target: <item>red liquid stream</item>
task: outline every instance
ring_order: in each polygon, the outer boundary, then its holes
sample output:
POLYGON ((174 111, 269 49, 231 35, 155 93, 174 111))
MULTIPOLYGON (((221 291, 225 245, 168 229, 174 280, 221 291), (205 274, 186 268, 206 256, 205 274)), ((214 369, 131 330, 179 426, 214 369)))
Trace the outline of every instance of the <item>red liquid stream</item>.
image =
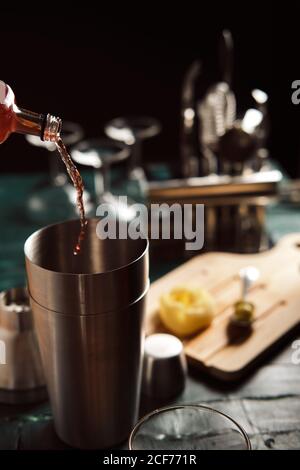
POLYGON ((84 185, 80 174, 76 166, 70 156, 61 138, 59 136, 56 141, 56 146, 59 153, 69 175, 76 190, 77 194, 77 206, 79 211, 80 217, 80 230, 77 243, 74 249, 74 255, 78 255, 81 250, 81 245, 84 239, 87 222, 85 215, 85 211, 84 207, 83 198, 84 185))

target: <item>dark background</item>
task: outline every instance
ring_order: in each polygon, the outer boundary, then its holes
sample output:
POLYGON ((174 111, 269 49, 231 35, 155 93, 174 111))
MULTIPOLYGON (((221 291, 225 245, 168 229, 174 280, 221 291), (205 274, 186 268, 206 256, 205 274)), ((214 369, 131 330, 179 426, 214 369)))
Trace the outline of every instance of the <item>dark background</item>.
MULTIPOLYGON (((269 94, 272 129, 270 147, 273 157, 279 160, 286 170, 294 177, 300 175, 298 125, 300 108, 291 104, 291 82, 299 77, 297 44, 298 14, 294 7, 284 13, 279 9, 280 19, 275 18, 274 2, 261 2, 264 6, 252 3, 242 4, 239 8, 237 2, 227 3, 216 2, 210 7, 202 2, 187 2, 164 9, 152 3, 143 3, 138 7, 122 8, 116 3, 112 12, 98 9, 72 7, 54 12, 49 5, 39 12, 1 6, 0 42, 1 46, 1 78, 13 88, 19 105, 37 112, 48 112, 82 124, 88 137, 102 135, 105 122, 120 115, 151 115, 159 119, 163 126, 162 135, 146 143, 144 155, 147 160, 178 160, 180 95, 183 76, 190 63, 198 57, 204 60, 206 77, 216 79, 217 43, 220 31, 225 27, 232 31, 235 43, 235 61, 234 88, 242 110, 252 88, 261 88, 269 94)), ((28 145, 22 136, 14 135, 1 146, 0 171, 29 171, 45 169, 48 164, 43 152, 28 145)))

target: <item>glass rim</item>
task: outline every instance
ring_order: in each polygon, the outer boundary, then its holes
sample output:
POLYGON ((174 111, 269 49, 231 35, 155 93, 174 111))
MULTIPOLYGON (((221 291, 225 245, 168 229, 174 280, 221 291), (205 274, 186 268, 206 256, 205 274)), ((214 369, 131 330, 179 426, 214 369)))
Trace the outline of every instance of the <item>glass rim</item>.
POLYGON ((138 431, 144 423, 148 421, 153 417, 164 412, 175 411, 175 410, 189 408, 199 409, 220 415, 233 423, 243 437, 245 441, 246 445, 246 450, 252 450, 252 447, 250 439, 248 435, 242 426, 234 419, 230 416, 223 412, 209 406, 200 404, 183 404, 177 405, 169 406, 158 408, 147 414, 140 419, 135 425, 129 436, 128 443, 129 450, 135 450, 133 446, 133 442, 136 435, 138 431))
POLYGON ((90 138, 82 140, 72 147, 71 152, 71 156, 75 162, 85 166, 89 166, 97 170, 98 170, 108 165, 109 166, 120 162, 129 158, 130 154, 130 150, 128 146, 121 141, 117 140, 107 137, 99 138, 90 138), (84 158, 81 157, 88 151, 94 151, 98 156, 93 160, 98 162, 94 164, 84 162, 84 158), (100 146, 112 149, 115 148, 115 151, 111 151, 111 156, 105 161, 98 148, 100 146))
POLYGON ((137 136, 137 140, 144 140, 148 138, 153 137, 157 135, 161 132, 162 127, 160 121, 154 117, 145 115, 130 115, 126 116, 119 116, 110 120, 106 123, 104 127, 104 131, 106 135, 113 138, 117 140, 123 140, 118 138, 112 137, 112 135, 115 135, 115 129, 117 132, 119 131, 126 127, 126 128, 130 129, 134 123, 143 124, 145 128, 140 134, 140 136, 137 136))

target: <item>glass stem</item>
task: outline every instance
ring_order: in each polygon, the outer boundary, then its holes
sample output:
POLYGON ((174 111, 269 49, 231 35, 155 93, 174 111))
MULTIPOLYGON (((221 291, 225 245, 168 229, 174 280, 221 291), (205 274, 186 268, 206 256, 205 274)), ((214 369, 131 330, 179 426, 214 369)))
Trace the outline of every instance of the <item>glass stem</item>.
POLYGON ((132 153, 130 161, 130 170, 134 170, 136 168, 140 166, 141 162, 141 141, 137 139, 133 145, 132 146, 132 153))
POLYGON ((110 190, 109 167, 105 165, 100 168, 97 168, 94 173, 94 184, 96 197, 96 201, 98 204, 101 200, 104 194, 110 191, 110 190))

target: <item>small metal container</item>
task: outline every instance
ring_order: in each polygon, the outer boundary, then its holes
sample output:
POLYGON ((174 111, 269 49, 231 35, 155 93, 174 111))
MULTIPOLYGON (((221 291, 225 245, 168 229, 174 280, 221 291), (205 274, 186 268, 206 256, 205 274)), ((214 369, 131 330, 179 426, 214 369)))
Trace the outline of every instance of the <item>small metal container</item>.
POLYGON ((15 404, 31 403, 45 399, 47 396, 44 377, 39 350, 34 329, 31 310, 29 305, 29 301, 26 289, 22 287, 18 287, 0 293, 0 402, 15 404))
POLYGON ((187 372, 187 365, 182 342, 175 336, 168 334, 154 334, 147 337, 145 341, 143 371, 142 394, 151 398, 166 399, 176 396, 184 389, 187 372))

